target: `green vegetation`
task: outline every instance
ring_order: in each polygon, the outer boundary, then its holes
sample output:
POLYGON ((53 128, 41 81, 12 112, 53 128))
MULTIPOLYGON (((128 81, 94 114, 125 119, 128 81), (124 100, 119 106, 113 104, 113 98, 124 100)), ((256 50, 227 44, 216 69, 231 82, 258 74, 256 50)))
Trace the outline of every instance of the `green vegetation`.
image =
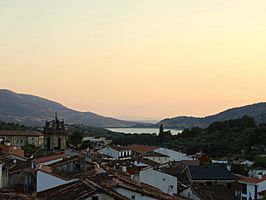
POLYGON ((253 167, 256 168, 264 168, 265 170, 266 166, 266 157, 258 156, 257 155, 254 161, 253 167))
POLYGON ((231 167, 231 172, 237 174, 243 175, 244 176, 248 176, 248 171, 244 165, 238 164, 232 164, 231 167))
POLYGON ((69 128, 72 132, 78 128, 83 134, 88 136, 105 137, 112 140, 114 144, 126 145, 131 144, 159 145, 165 147, 181 151, 189 154, 193 154, 200 151, 205 152, 210 154, 212 158, 242 158, 252 160, 254 160, 256 155, 265 154, 266 138, 266 126, 264 125, 257 126, 253 118, 246 116, 239 119, 229 120, 221 122, 213 122, 208 128, 204 129, 196 127, 189 129, 185 129, 180 135, 171 135, 167 132, 158 135, 154 134, 126 134, 113 132, 105 129, 76 125, 69 128))
POLYGON ((33 155, 34 156, 42 155, 43 153, 42 149, 40 147, 36 147, 36 146, 29 144, 27 144, 23 146, 22 149, 24 150, 25 156, 29 156, 28 157, 33 155))
POLYGON ((78 145, 81 145, 82 144, 83 134, 82 135, 81 131, 77 130, 75 131, 71 134, 69 136, 69 141, 68 139, 69 144, 74 145, 77 149, 78 145))
POLYGON ((23 125, 21 125, 17 123, 8 123, 0 121, 0 130, 27 130, 30 128, 25 126, 23 125))

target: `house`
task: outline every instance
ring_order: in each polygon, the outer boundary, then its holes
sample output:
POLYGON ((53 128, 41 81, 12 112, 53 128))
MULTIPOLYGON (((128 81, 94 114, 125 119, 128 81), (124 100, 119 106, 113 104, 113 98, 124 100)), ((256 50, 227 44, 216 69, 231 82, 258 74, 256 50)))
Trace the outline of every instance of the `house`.
POLYGON ((131 157, 131 150, 125 147, 124 147, 117 145, 112 145, 114 146, 109 146, 105 147, 102 149, 98 151, 101 155, 102 154, 115 158, 113 159, 130 159, 131 157))
POLYGON ((63 153, 57 153, 59 154, 55 154, 47 156, 36 158, 32 160, 32 168, 38 169, 41 165, 45 164, 43 165, 47 165, 63 160, 63 158, 68 157, 63 153))
POLYGON ((101 149, 110 144, 111 144, 112 140, 108 140, 104 137, 97 138, 93 137, 83 137, 83 142, 89 142, 93 148, 94 149, 99 150, 97 149, 101 149))
POLYGON ((48 165, 49 166, 56 170, 62 171, 66 173, 72 173, 85 172, 85 167, 86 169, 85 162, 85 157, 80 155, 77 155, 69 157, 65 158, 62 158, 64 159, 59 161, 48 165))
POLYGON ((157 169, 150 167, 146 168, 145 168, 139 172, 139 181, 143 183, 147 184, 159 189, 163 192, 172 195, 176 195, 178 192, 178 177, 177 170, 176 170, 173 168, 157 168, 157 169))
POLYGON ((52 188, 69 183, 78 180, 76 179, 71 179, 71 177, 67 174, 60 171, 55 170, 51 167, 44 165, 42 165, 38 168, 30 168, 24 169, 25 174, 24 181, 24 191, 31 194, 34 193, 43 191, 52 188))
POLYGON ((155 152, 168 156, 170 161, 175 161, 188 160, 192 160, 194 159, 190 156, 187 156, 187 155, 180 152, 175 151, 170 149, 159 147, 161 148, 154 149, 154 153, 155 152))
POLYGON ((25 192, 30 193, 39 192, 50 189, 54 187, 60 186, 78 180, 86 174, 85 157, 77 155, 70 157, 65 157, 64 154, 60 154, 37 159, 34 160, 32 166, 24 170, 25 174, 24 184, 24 188, 25 192))
POLYGON ((96 173, 89 173, 94 174, 84 179, 75 181, 39 192, 38 191, 37 197, 41 198, 44 200, 70 200, 74 199, 95 200, 184 200, 184 198, 174 196, 164 193, 158 189, 142 183, 137 182, 131 179, 130 176, 123 172, 118 171, 110 168, 103 169, 98 166, 93 171, 96 173))
POLYGON ((11 143, 14 146, 21 147, 25 145, 25 144, 29 144, 33 145, 37 147, 43 147, 44 139, 44 134, 40 132, 35 131, 31 131, 27 130, 28 131, 7 130, 0 130, 0 138, 2 143, 7 142, 11 143))
POLYGON ((142 145, 136 144, 132 144, 134 145, 128 145, 127 148, 131 150, 133 155, 136 156, 140 156, 144 155, 149 152, 154 151, 154 150, 160 148, 155 146, 142 145))
POLYGON ((29 167, 29 163, 26 161, 19 160, 15 159, 11 159, 7 156, 4 156, 0 161, 0 188, 2 188, 8 186, 23 185, 24 176, 22 172, 25 168, 29 167))
POLYGON ((258 168, 251 169, 249 172, 249 176, 252 177, 257 177, 266 175, 266 169, 265 168, 257 167, 258 168))
POLYGON ((147 152, 143 157, 144 159, 148 159, 155 162, 162 164, 169 162, 169 156, 162 154, 161 154, 157 152, 149 151, 151 152, 147 152))
POLYGON ((242 187, 241 194, 241 200, 253 200, 262 199, 266 192, 266 176, 261 176, 257 177, 240 177, 239 179, 239 183, 240 183, 242 187))
POLYGON ((20 157, 24 157, 24 150, 19 147, 14 146, 10 143, 3 143, 5 144, 0 144, 0 152, 4 153, 6 155, 14 155, 20 157))
POLYGON ((224 167, 220 165, 190 165, 187 167, 186 174, 188 179, 192 186, 215 185, 219 184, 222 185, 226 186, 227 188, 231 188, 232 184, 236 182, 236 178, 224 167))

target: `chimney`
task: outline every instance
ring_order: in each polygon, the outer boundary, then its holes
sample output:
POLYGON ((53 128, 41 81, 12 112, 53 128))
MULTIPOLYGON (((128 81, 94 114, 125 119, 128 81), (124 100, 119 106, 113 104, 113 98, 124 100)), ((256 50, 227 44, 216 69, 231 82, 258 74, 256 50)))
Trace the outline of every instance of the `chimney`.
POLYGON ((258 179, 262 179, 262 172, 259 172, 258 175, 258 179))

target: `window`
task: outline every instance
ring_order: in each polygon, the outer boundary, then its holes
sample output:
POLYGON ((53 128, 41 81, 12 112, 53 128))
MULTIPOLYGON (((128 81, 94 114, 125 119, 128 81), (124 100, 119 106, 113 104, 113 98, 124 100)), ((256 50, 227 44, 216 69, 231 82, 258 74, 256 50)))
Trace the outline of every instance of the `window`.
POLYGON ((94 196, 93 195, 92 200, 99 200, 98 196, 94 196))
POLYGON ((132 195, 131 198, 133 200, 135 200, 135 195, 132 195))
POLYGON ((242 200, 247 200, 247 198, 246 197, 242 197, 242 200))
POLYGON ((163 178, 163 181, 165 181, 165 178, 163 178))
POLYGON ((230 189, 231 189, 232 185, 231 183, 227 183, 227 188, 230 189))
POLYGON ((242 194, 247 194, 247 185, 246 184, 242 184, 241 188, 242 186, 242 194))
POLYGON ((208 186, 212 185, 212 182, 208 181, 209 182, 206 182, 207 187, 208 186))

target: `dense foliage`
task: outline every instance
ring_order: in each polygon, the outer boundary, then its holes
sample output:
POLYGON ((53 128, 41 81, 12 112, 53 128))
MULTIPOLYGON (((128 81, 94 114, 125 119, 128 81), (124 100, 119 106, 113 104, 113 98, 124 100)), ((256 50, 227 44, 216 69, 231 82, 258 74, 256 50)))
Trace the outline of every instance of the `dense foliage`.
POLYGON ((8 123, 0 121, 0 130, 25 130, 30 129, 30 128, 23 125, 17 124, 19 123, 8 123))
MULTIPOLYGON (((93 136, 102 136, 113 140, 114 145, 115 144, 125 145, 132 144, 159 145, 177 150, 179 150, 188 154, 193 154, 200 151, 208 153, 214 158, 243 158, 253 160, 255 159, 255 155, 265 154, 266 138, 266 126, 264 125, 257 126, 253 118, 246 116, 239 119, 229 120, 221 122, 213 122, 208 128, 204 129, 196 127, 189 129, 185 129, 180 135, 171 135, 167 133, 157 135, 155 134, 130 134, 116 133, 105 129, 83 126, 79 126, 79 130, 86 135, 93 136)), ((72 131, 75 130, 72 126, 72 131)))

